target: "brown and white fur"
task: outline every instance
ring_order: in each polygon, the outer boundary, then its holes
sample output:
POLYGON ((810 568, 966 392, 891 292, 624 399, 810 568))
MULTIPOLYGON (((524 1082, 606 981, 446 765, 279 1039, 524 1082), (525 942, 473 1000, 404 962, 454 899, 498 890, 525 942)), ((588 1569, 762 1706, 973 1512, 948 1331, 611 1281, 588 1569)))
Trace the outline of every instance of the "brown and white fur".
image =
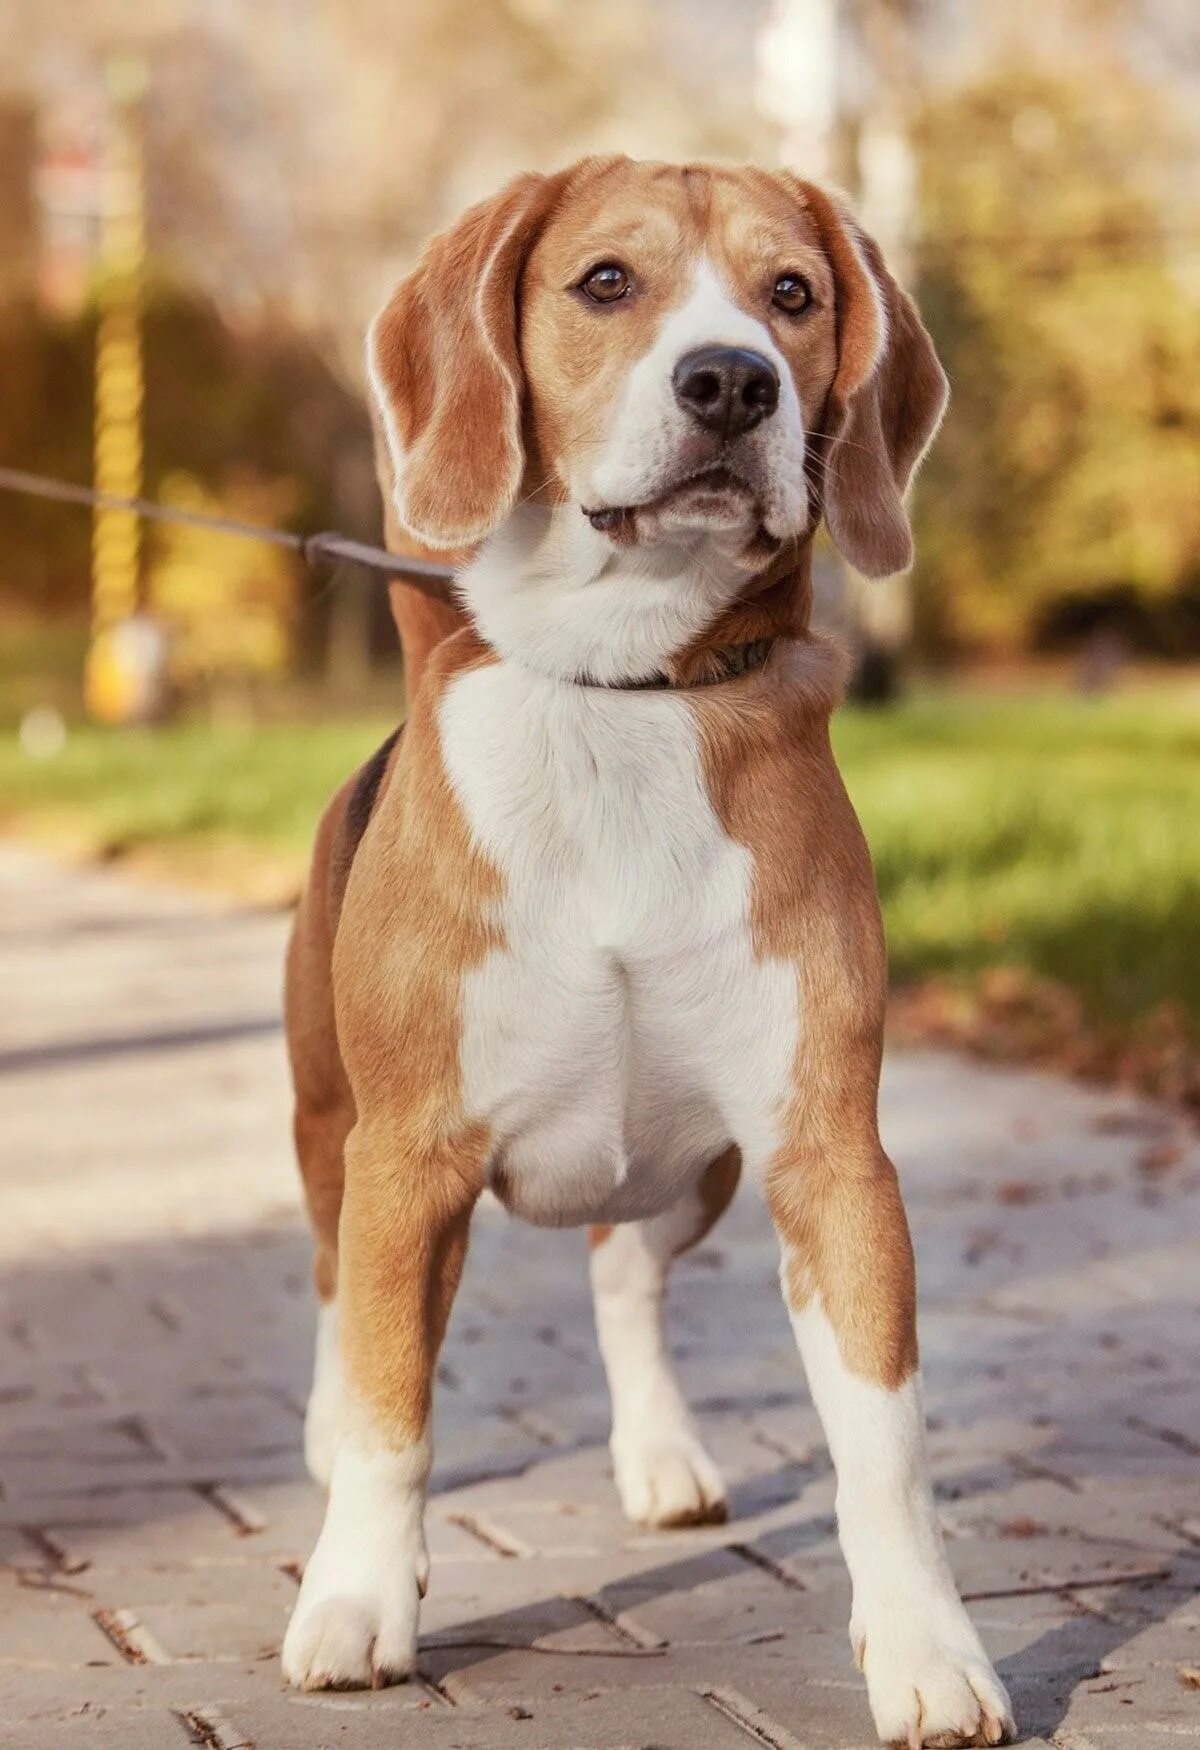
POLYGON ((762 1183, 782 1244, 782 1288, 838 1473, 838 1524, 854 1588, 851 1636, 881 1738, 906 1745, 1000 1743, 1013 1726, 1007 1697, 958 1598, 936 1521, 924 1450, 911 1247, 898 1187, 875 1121, 886 969, 869 855, 829 751, 838 664, 808 630, 810 548, 821 516, 847 560, 869 575, 900 570, 912 557, 903 494, 944 410, 945 379, 914 308, 839 200, 784 173, 612 159, 518 180, 434 242, 375 322, 367 348, 391 518, 423 543, 476 549, 460 577, 461 617, 397 591, 413 690, 405 732, 341 791, 325 816, 291 948, 287 1002, 298 1146, 316 1238, 320 1331, 306 1446, 330 1503, 283 1647, 286 1677, 307 1688, 391 1682, 412 1672, 427 1562, 421 1519, 431 1458, 431 1380, 482 1190, 538 1224, 589 1224, 597 1332, 613 1396, 613 1467, 626 1511, 651 1526, 723 1517, 724 1489, 673 1377, 661 1319, 670 1261, 710 1229, 744 1172, 762 1183), (676 387, 681 358, 705 347, 736 348, 778 379, 775 405, 705 421, 676 387), (766 662, 720 680, 724 651, 767 639, 766 662))

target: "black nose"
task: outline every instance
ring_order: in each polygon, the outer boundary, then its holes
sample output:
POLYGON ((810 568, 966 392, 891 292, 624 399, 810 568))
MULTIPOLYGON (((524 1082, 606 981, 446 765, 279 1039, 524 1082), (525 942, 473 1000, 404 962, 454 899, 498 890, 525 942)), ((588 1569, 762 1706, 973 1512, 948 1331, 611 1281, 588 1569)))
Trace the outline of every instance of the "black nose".
POLYGON ((752 350, 715 345, 692 350, 680 359, 673 374, 674 391, 679 404, 706 428, 731 438, 749 430, 776 411, 779 393, 779 375, 768 358, 752 350))

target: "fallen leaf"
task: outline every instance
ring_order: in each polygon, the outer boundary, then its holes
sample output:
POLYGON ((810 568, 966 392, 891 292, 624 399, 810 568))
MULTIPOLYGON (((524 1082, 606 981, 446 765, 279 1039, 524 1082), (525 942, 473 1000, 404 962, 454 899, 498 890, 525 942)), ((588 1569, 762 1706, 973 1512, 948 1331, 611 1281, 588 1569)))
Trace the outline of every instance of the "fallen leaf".
POLYGON ((1021 1515, 999 1525, 1000 1536, 1015 1538, 1028 1538, 1044 1533, 1047 1528, 1027 1515, 1021 1515))
POLYGON ((1165 1142, 1148 1147, 1142 1151, 1137 1158, 1137 1170, 1144 1175, 1152 1176, 1165 1171, 1176 1165, 1182 1160, 1184 1153, 1182 1146, 1176 1142, 1165 1142))

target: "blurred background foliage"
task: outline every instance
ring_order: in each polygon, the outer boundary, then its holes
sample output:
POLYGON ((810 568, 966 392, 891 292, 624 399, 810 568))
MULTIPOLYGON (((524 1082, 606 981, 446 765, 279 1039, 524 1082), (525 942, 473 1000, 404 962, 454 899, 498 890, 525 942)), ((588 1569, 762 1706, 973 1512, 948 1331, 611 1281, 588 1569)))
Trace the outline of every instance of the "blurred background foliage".
MULTIPOLYGON (((185 473, 230 515, 235 514, 236 482, 248 476, 291 483, 278 507, 281 527, 326 527, 344 506, 337 502, 339 480, 345 492, 346 453, 357 455, 368 486, 373 476, 361 397, 302 332, 288 323, 232 324, 211 300, 171 284, 155 283, 146 298, 142 333, 148 391, 143 416, 147 496, 158 497, 170 477, 185 473)), ((91 474, 95 310, 90 301, 78 314, 48 312, 27 298, 0 307, 0 458, 8 465, 86 483, 91 474)), ((13 496, 0 504, 0 612, 19 608, 38 618, 86 614, 89 583, 90 520, 43 501, 13 496)))
MULTIPOLYGON (((234 673, 249 681, 286 672, 294 659, 289 632, 295 620, 296 573, 288 555, 278 549, 235 535, 185 523, 162 522, 153 526, 145 595, 151 612, 173 628, 173 674, 178 685, 196 691, 234 673)), ((253 473, 230 474, 220 497, 211 496, 193 475, 178 470, 163 477, 159 498, 163 504, 202 515, 223 516, 269 528, 280 527, 293 510, 294 484, 288 476, 271 482, 253 473)))
POLYGON ((920 491, 920 638, 934 649, 1024 650, 1112 615, 1135 645, 1153 655, 1195 655, 1200 646, 1200 220, 1194 189, 1179 201, 1164 199, 1179 145, 1157 93, 1114 68, 1066 77, 1014 66, 927 104, 918 118, 923 237, 917 288, 954 386, 951 411, 920 491))

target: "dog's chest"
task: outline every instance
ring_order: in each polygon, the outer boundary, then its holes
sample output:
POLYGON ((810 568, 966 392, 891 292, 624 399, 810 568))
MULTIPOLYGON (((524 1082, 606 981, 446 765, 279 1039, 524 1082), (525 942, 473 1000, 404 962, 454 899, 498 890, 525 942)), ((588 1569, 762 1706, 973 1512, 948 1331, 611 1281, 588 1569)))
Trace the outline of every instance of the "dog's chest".
POLYGON ((505 663, 464 675, 448 690, 440 717, 447 774, 474 836, 500 873, 504 892, 495 921, 503 943, 468 975, 464 995, 461 1070, 465 1109, 492 1127, 493 1182, 512 1208, 534 1220, 564 1223, 643 1216, 666 1206, 732 1138, 729 1092, 743 1069, 751 1082, 779 1084, 791 1044, 793 981, 758 963, 749 927, 752 854, 727 835, 708 795, 696 723, 686 701, 666 693, 613 692, 548 683, 505 663), (763 1033, 774 1025, 771 1050, 762 1055, 763 1033))

